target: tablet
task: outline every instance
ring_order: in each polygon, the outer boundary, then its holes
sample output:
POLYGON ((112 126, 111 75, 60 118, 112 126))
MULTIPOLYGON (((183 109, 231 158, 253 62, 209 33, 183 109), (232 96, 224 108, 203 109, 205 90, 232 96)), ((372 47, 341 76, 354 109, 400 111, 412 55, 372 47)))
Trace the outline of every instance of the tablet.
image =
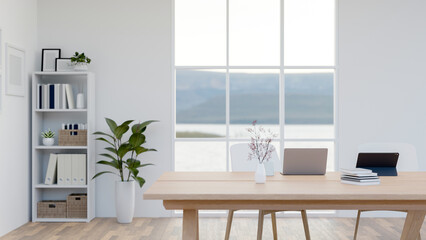
POLYGON ((375 153, 359 153, 357 161, 356 168, 362 168, 369 169, 378 174, 378 176, 397 176, 397 172, 396 168, 399 156, 399 153, 395 152, 380 152, 375 153))

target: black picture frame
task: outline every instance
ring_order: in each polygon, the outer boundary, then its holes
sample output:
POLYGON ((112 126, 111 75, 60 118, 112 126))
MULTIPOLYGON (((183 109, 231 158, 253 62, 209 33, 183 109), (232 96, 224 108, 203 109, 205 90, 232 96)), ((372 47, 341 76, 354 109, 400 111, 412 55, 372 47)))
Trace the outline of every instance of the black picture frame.
POLYGON ((55 71, 56 67, 56 58, 61 58, 61 49, 53 48, 44 48, 46 49, 42 49, 41 69, 41 71, 48 71, 52 72, 55 71), (52 52, 58 54, 53 58, 51 58, 47 59, 45 55, 45 54, 49 52, 52 52), (48 60, 48 61, 52 61, 50 65, 55 67, 51 69, 45 69, 46 66, 45 66, 44 62, 48 60))
MULTIPOLYGON (((55 61, 55 72, 59 71, 58 70, 58 61, 63 60, 69 60, 71 63, 71 58, 56 58, 55 61)), ((69 71, 72 71, 73 69, 74 68, 70 68, 69 71)), ((59 70, 62 71, 64 70, 59 70)))

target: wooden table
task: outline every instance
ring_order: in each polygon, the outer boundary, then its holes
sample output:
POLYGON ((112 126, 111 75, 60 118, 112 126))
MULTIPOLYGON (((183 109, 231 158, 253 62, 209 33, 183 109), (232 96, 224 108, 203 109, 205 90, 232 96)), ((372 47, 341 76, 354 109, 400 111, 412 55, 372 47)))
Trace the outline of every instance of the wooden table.
POLYGON ((343 209, 352 210, 404 210, 408 211, 402 234, 401 239, 415 240, 418 235, 426 214, 426 172, 411 172, 399 173, 399 177, 380 177, 381 185, 363 186, 349 185, 340 183, 340 173, 332 172, 322 176, 284 176, 278 173, 271 177, 267 177, 266 184, 255 184, 253 172, 218 172, 214 173, 202 172, 197 173, 179 172, 166 172, 144 193, 144 199, 163 200, 164 207, 169 210, 183 209, 183 240, 198 240, 198 210, 258 209, 263 210, 298 210, 305 209, 312 210, 326 209, 339 210, 343 209))

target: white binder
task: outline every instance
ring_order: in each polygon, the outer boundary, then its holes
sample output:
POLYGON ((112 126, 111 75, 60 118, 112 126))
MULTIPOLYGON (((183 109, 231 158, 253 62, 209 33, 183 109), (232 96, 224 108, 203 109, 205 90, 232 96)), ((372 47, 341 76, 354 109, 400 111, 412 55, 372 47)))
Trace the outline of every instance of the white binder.
POLYGON ((58 185, 71 185, 72 169, 72 163, 71 154, 59 154, 58 157, 58 185))
POLYGON ((71 84, 67 84, 65 85, 67 98, 68 106, 69 109, 74 109, 75 107, 73 91, 71 84))
POLYGON ((46 170, 45 183, 47 185, 51 185, 55 183, 56 183, 57 163, 57 155, 55 154, 50 154, 47 171, 46 170))
POLYGON ((86 154, 73 154, 72 157, 72 185, 86 185, 86 154))

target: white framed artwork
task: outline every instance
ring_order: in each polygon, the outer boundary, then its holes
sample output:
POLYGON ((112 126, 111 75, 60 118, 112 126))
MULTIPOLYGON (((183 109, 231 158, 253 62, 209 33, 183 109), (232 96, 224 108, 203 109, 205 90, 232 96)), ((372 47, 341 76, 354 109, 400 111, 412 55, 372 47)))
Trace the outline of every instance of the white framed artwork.
POLYGON ((2 33, 2 29, 0 29, 0 75, 2 75, 3 71, 3 48, 2 33))
POLYGON ((22 49, 7 43, 6 46, 6 55, 5 64, 6 62, 5 71, 5 77, 6 95, 22 96, 26 95, 25 94, 25 78, 26 74, 25 65, 25 51, 22 49))

